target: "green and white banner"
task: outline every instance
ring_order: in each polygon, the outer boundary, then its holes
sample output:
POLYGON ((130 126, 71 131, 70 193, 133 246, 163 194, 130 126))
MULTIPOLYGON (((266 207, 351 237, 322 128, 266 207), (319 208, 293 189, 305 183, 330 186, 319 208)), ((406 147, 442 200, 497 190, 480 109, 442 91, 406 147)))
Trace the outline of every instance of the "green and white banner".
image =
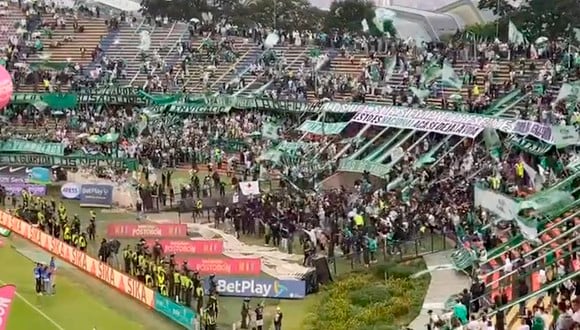
POLYGON ((35 154, 10 154, 2 153, 0 156, 0 165, 19 166, 33 166, 46 167, 59 166, 67 168, 76 167, 89 167, 93 168, 103 166, 116 169, 120 169, 137 170, 138 166, 138 162, 136 159, 101 157, 97 157, 86 155, 82 156, 78 155, 74 156, 55 156, 35 154))
POLYGON ((60 143, 36 142, 25 140, 14 139, 10 139, 6 141, 0 142, 0 153, 30 153, 46 155, 55 156, 64 156, 64 145, 60 143))
POLYGON ((306 120, 297 130, 304 132, 312 134, 321 135, 336 135, 340 134, 349 123, 350 122, 328 123, 310 120, 306 120))
POLYGON ((279 135, 278 133, 281 127, 277 124, 270 122, 266 122, 262 125, 262 129, 261 134, 264 139, 274 140, 278 140, 279 139, 279 135))
POLYGON ((342 171, 360 173, 362 173, 366 171, 375 176, 383 178, 390 172, 390 167, 387 165, 379 163, 357 160, 344 159, 340 161, 340 162, 338 171, 342 171))
POLYGON ((504 220, 514 220, 519 211, 519 207, 518 202, 504 195, 492 190, 482 188, 478 186, 474 186, 474 206, 481 207, 485 209, 504 220))

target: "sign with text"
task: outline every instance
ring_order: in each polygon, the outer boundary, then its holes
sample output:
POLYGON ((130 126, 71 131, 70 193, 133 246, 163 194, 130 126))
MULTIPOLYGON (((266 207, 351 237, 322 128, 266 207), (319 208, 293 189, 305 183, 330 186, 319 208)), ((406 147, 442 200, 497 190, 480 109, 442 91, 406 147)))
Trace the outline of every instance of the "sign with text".
POLYGON ((224 245, 223 240, 215 239, 210 240, 202 239, 178 240, 173 240, 163 239, 158 241, 162 246, 165 254, 197 254, 214 255, 218 255, 222 254, 224 249, 224 245))
MULTIPOLYGON (((248 297, 271 298, 294 299, 303 299, 306 295, 306 286, 304 281, 294 280, 280 280, 264 278, 258 278, 224 277, 220 278, 216 278, 217 286, 217 290, 220 296, 248 297)), ((206 293, 209 293, 210 286, 208 278, 204 282, 206 293)))
POLYGON ((80 192, 80 207, 101 207, 108 208, 112 206, 113 200, 113 188, 111 185, 93 184, 82 184, 80 192))
POLYGON ((216 259, 194 258, 190 258, 176 257, 176 262, 179 266, 185 261, 187 261, 188 267, 192 270, 197 270, 201 273, 206 274, 229 275, 259 275, 261 272, 261 262, 260 258, 232 258, 216 259))
POLYGON ((183 224, 157 224, 119 223, 116 223, 107 225, 107 236, 110 238, 156 238, 179 237, 187 237, 187 225, 183 224))
POLYGON ((8 195, 16 196, 20 196, 21 192, 25 189, 31 194, 35 196, 45 196, 47 191, 47 187, 42 185, 29 184, 21 183, 13 183, 9 184, 1 184, 5 189, 8 195))
POLYGON ((107 264, 99 261, 55 238, 34 227, 28 223, 17 218, 5 212, 0 211, 0 225, 19 235, 57 257, 107 284, 112 287, 138 301, 150 308, 154 308, 155 304, 154 300, 155 296, 154 291, 146 287, 143 283, 116 270, 107 264))
MULTIPOLYGON (((458 135, 473 138, 486 128, 498 130, 509 134, 530 135, 550 144, 563 145, 576 144, 575 139, 577 135, 574 129, 570 129, 566 126, 552 126, 526 120, 520 120, 457 112, 419 109, 395 106, 384 106, 365 104, 350 104, 347 109, 358 111, 351 121, 380 126, 434 132, 443 134, 458 135)), ((330 102, 322 105, 323 110, 334 103, 330 102)))
POLYGON ((0 165, 25 166, 34 166, 47 167, 58 166, 67 168, 78 167, 88 167, 92 168, 101 167, 106 167, 116 169, 121 169, 136 170, 138 165, 137 160, 133 159, 88 156, 55 156, 31 154, 8 154, 4 153, 0 155, 0 165))
POLYGON ((176 303, 173 300, 161 295, 157 292, 155 292, 155 304, 154 309, 158 312, 164 315, 170 319, 174 322, 180 325, 189 330, 193 330, 196 317, 196 313, 192 309, 176 303))

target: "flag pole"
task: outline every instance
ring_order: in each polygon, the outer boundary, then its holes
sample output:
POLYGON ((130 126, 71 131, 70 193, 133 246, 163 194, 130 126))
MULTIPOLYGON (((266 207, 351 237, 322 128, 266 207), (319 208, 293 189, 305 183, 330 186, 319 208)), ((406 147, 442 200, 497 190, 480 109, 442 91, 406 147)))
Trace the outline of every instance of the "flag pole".
MULTIPOLYGON (((496 22, 496 38, 499 39, 499 23, 500 19, 498 18, 496 22)), ((496 2, 496 6, 497 14, 500 18, 500 0, 497 0, 496 2)))

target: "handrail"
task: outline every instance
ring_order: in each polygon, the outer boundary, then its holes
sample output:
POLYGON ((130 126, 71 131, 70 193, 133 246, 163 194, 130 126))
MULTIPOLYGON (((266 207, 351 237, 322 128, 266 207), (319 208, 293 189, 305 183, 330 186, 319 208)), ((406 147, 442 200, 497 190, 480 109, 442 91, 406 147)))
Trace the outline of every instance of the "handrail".
MULTIPOLYGON (((141 63, 139 63, 137 71, 135 75, 131 80, 129 83, 129 85, 133 85, 132 84, 136 78, 141 72, 141 63)), ((157 26, 156 24, 153 24, 152 31, 151 29, 150 36, 152 36, 153 35, 157 26)), ((133 60, 137 58, 137 57, 141 55, 141 52, 137 52, 133 58, 133 60)))
MULTIPOLYGON (((305 54, 308 52, 308 48, 305 48, 292 62, 287 65, 290 66, 297 62, 298 60, 303 58, 304 54, 305 54)), ((257 78, 253 80, 250 84, 248 84, 234 94, 234 95, 238 95, 244 91, 258 79, 258 76, 257 78)), ((268 82, 268 84, 269 84, 275 80, 273 79, 268 82)))
POLYGON ((487 314, 488 318, 495 316, 498 312, 503 311, 510 309, 514 306, 520 304, 521 302, 525 302, 529 299, 535 297, 544 292, 558 286, 562 283, 572 279, 580 275, 580 271, 576 271, 558 280, 553 281, 549 284, 537 291, 532 292, 525 296, 517 299, 493 311, 489 314, 487 314))
MULTIPOLYGON (((552 221, 556 217, 561 215, 567 212, 572 211, 577 207, 580 206, 580 200, 576 200, 576 201, 569 205, 557 211, 558 213, 554 215, 550 215, 546 217, 538 224, 543 225, 552 221)), ((497 257, 496 254, 500 254, 504 252, 506 247, 517 238, 521 238, 523 237, 521 233, 518 233, 517 235, 511 238, 506 242, 488 252, 488 262, 491 258, 491 256, 497 257)), ((509 249, 519 246, 524 243, 522 241, 517 245, 513 247, 509 247, 509 249)), ((561 222, 557 222, 556 225, 562 224, 561 222)), ((545 228, 544 230, 540 233, 545 233, 545 228)))
MULTIPOLYGON (((166 36, 163 40, 166 41, 173 32, 178 22, 176 21, 177 22, 173 22, 173 24, 166 36)), ((164 61, 167 58, 174 48, 176 43, 175 41, 172 46, 168 52, 163 58, 164 61)), ((134 82, 141 73, 141 72, 139 69, 136 74, 133 78, 130 83, 131 86, 133 82, 134 82)), ((150 74, 154 74, 155 70, 156 72, 157 67, 154 67, 150 74)), ((153 34, 152 32, 151 36, 153 34)))
MULTIPOLYGON (((578 225, 573 228, 561 234, 547 242, 538 247, 532 251, 537 251, 546 247, 565 236, 566 236, 580 229, 580 225, 578 225)), ((505 274, 499 278, 491 282, 486 284, 486 287, 494 284, 518 272, 516 270, 512 270, 509 274, 505 274)), ((535 259, 519 267, 520 269, 524 268, 545 257, 545 253, 535 259)), ((578 235, 577 237, 567 241, 557 246, 560 247, 564 245, 568 245, 573 242, 580 238, 578 235)), ((523 259, 528 256, 535 252, 530 252, 518 259, 523 259)), ((494 274, 495 272, 491 273, 487 273, 483 275, 487 277, 490 274, 494 274)))
MULTIPOLYGON (((580 251, 580 247, 579 247, 565 253, 559 258, 552 261, 543 265, 545 267, 551 266, 557 263, 561 260, 570 256, 580 251)), ((494 288, 488 289, 488 285, 484 291, 482 295, 478 298, 470 300, 473 301, 480 298, 486 301, 490 306, 493 302, 493 297, 486 294, 492 293, 495 289, 494 288)), ((523 277, 529 276, 543 267, 537 267, 527 270, 522 273, 518 273, 518 276, 523 277)), ((527 266, 532 263, 528 263, 520 268, 521 270, 525 266, 527 266)), ((546 255, 542 255, 542 256, 537 258, 536 261, 540 259, 546 255)), ((517 273, 517 271, 515 271, 510 274, 517 273)))
MULTIPOLYGON (((373 137, 356 151, 347 158, 350 159, 355 159, 359 157, 363 152, 377 140, 386 132, 389 131, 390 127, 385 127, 385 128, 373 137)), ((402 133, 402 130, 398 130, 398 132, 394 135, 398 135, 397 136, 402 133)))
MULTIPOLYGON (((237 67, 238 64, 247 56, 250 51, 251 50, 247 50, 244 54, 237 59, 236 62, 231 65, 230 64, 230 68, 222 74, 219 78, 215 80, 213 84, 210 85, 210 90, 222 79, 226 76, 237 67)), ((214 93, 217 94, 218 94, 218 92, 214 93)))

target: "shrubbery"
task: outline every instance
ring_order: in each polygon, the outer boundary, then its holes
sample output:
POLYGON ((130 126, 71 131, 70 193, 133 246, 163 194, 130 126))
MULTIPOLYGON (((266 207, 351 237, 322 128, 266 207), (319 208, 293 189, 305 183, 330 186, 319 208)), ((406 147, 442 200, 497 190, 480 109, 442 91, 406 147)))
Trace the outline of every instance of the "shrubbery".
POLYGON ((426 276, 412 280, 409 276, 425 268, 423 263, 408 263, 406 264, 389 264, 377 266, 364 273, 358 272, 337 280, 320 294, 319 303, 311 310, 304 323, 304 329, 309 330, 331 329, 336 330, 383 330, 400 329, 400 325, 407 325, 420 311, 429 282, 426 276))

